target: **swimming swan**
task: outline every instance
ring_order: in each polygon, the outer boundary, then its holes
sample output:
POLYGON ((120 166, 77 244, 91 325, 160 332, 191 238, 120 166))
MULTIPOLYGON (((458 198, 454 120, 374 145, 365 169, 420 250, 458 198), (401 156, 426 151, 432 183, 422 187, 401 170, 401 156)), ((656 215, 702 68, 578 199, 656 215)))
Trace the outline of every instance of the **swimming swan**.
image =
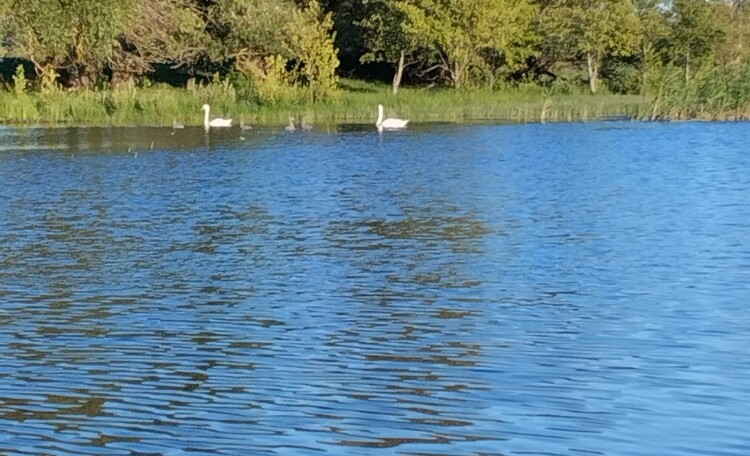
POLYGON ((383 112, 384 110, 382 104, 378 104, 378 118, 376 124, 378 131, 388 130, 395 129, 401 129, 405 128, 409 121, 396 118, 391 118, 383 119, 383 112))
POLYGON ((289 117, 289 123, 285 128, 286 131, 290 132, 294 132, 296 129, 294 123, 294 119, 293 117, 289 117))
POLYGON ((232 123, 232 119, 217 118, 209 121, 210 111, 210 107, 208 104, 204 104, 201 109, 205 112, 204 121, 204 126, 207 130, 210 127, 231 127, 232 123))
POLYGON ((301 129, 308 132, 312 130, 313 126, 307 123, 307 118, 305 117, 303 117, 301 121, 301 129))
POLYGON ((249 125, 246 125, 244 121, 244 117, 241 117, 240 120, 240 129, 245 131, 250 130, 252 130, 253 127, 249 125))

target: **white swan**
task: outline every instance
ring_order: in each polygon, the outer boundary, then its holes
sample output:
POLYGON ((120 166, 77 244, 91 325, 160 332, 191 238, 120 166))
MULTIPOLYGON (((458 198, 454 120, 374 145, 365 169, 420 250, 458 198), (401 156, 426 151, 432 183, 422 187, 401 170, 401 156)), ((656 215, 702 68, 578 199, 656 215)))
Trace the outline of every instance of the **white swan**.
POLYGON ((307 123, 307 118, 305 117, 303 117, 301 121, 301 129, 308 132, 312 130, 313 126, 307 123))
POLYGON ((382 104, 378 104, 378 118, 376 124, 378 131, 388 130, 395 129, 401 129, 405 128, 409 121, 396 118, 391 118, 383 119, 383 114, 384 110, 382 104))
POLYGON ((174 120, 173 118, 172 128, 176 130, 177 129, 185 129, 185 125, 181 123, 177 122, 176 117, 174 120))
POLYGON ((253 127, 249 125, 246 125, 244 121, 244 117, 241 117, 240 120, 240 126, 241 130, 247 131, 248 130, 252 130, 253 127))
POLYGON ((204 126, 207 130, 211 127, 231 127, 232 123, 232 119, 215 118, 215 119, 209 121, 210 111, 210 107, 207 103, 202 106, 202 109, 205 113, 204 120, 204 126))
POLYGON ((286 131, 290 132, 294 132, 296 129, 294 123, 294 119, 293 117, 289 117, 289 123, 285 128, 286 131))

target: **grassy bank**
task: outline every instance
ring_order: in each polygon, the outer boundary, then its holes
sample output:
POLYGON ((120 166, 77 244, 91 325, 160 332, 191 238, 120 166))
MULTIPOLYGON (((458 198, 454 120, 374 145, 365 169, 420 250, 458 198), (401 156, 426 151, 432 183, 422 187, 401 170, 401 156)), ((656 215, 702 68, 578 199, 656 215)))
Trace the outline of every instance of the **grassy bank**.
POLYGON ((346 123, 370 123, 375 121, 377 103, 384 103, 387 112, 417 122, 545 122, 586 121, 613 117, 643 120, 737 120, 750 118, 750 100, 726 90, 702 90, 699 84, 692 90, 673 84, 653 96, 600 94, 594 96, 582 91, 559 93, 531 85, 493 91, 480 89, 458 91, 445 88, 403 88, 396 97, 391 94, 390 86, 343 79, 338 95, 332 100, 314 103, 308 101, 303 91, 288 94, 273 104, 255 102, 254 98, 228 82, 218 83, 186 89, 163 86, 141 87, 131 86, 117 89, 97 91, 84 90, 74 91, 22 92, 0 91, 0 123, 19 125, 171 125, 174 119, 187 125, 201 125, 203 118, 200 108, 203 103, 211 103, 213 115, 233 117, 237 122, 242 116, 247 123, 267 125, 285 124, 289 116, 307 116, 310 121, 319 124, 346 123), (728 94, 719 98, 714 93, 728 94))
POLYGON ((302 94, 272 104, 257 103, 227 82, 185 89, 163 86, 142 88, 134 86, 103 91, 74 91, 24 92, 0 91, 0 122, 10 124, 81 125, 171 125, 173 118, 188 125, 201 125, 203 117, 200 108, 203 103, 211 103, 213 115, 232 116, 236 121, 242 116, 248 124, 283 124, 289 116, 306 116, 314 123, 374 123, 377 103, 384 103, 387 112, 418 122, 458 122, 491 121, 523 122, 588 120, 616 116, 642 119, 649 111, 649 100, 643 97, 633 96, 572 94, 555 95, 533 86, 498 91, 480 90, 458 91, 436 88, 404 89, 395 97, 387 85, 343 80, 338 96, 326 102, 309 103, 302 94))

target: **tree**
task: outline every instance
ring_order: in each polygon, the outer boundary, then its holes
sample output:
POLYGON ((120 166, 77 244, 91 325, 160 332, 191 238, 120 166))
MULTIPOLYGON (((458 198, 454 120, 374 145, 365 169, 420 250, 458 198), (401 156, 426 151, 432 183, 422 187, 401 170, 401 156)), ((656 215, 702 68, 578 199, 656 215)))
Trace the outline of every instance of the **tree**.
POLYGON ((138 0, 133 14, 136 20, 130 22, 118 37, 118 43, 109 64, 113 74, 113 82, 125 81, 134 76, 139 76, 151 71, 153 64, 167 64, 177 67, 185 65, 194 67, 201 58, 219 57, 217 42, 208 34, 202 12, 192 0, 138 0))
POLYGON ((726 26, 718 14, 717 3, 704 0, 674 0, 670 12, 670 20, 672 27, 672 39, 675 62, 684 68, 685 81, 689 83, 691 76, 691 68, 704 62, 712 57, 718 46, 723 43, 726 35, 726 26))
MULTIPOLYGON (((0 27, 4 30, 7 26, 6 21, 10 16, 9 12, 11 7, 10 0, 0 0, 0 27)), ((0 59, 4 56, 7 51, 6 47, 8 36, 3 36, 2 32, 0 32, 0 59)))
POLYGON ((365 70, 362 66, 361 56, 367 52, 365 43, 364 30, 360 24, 371 12, 371 6, 376 0, 318 0, 325 13, 333 13, 333 30, 335 37, 334 45, 338 52, 338 57, 341 62, 338 73, 345 73, 351 76, 355 75, 366 76, 365 70))
POLYGON ((323 14, 320 4, 316 0, 311 0, 306 8, 294 12, 286 29, 288 38, 285 45, 289 53, 298 63, 297 69, 309 89, 309 93, 312 100, 330 97, 335 92, 337 85, 336 70, 339 64, 336 50, 334 45, 333 22, 331 13, 323 14))
POLYGON ((337 84, 335 73, 338 63, 332 30, 333 25, 331 13, 324 14, 319 3, 311 0, 304 9, 291 0, 217 0, 210 10, 210 15, 216 23, 227 56, 233 58, 237 70, 252 77, 259 84, 280 85, 302 81, 309 89, 310 96, 315 99, 331 95, 337 84))
POLYGON ((670 31, 661 0, 636 0, 636 8, 639 24, 639 55, 641 70, 641 90, 647 90, 649 78, 659 71, 666 60, 665 50, 668 46, 670 31))
POLYGON ((720 14, 727 25, 725 42, 721 49, 720 56, 723 62, 730 65, 739 66, 747 62, 750 57, 750 47, 747 46, 748 39, 750 39, 750 0, 732 0, 727 2, 719 4, 720 14))
POLYGON ((556 0, 545 12, 544 21, 550 36, 563 50, 563 54, 574 60, 585 60, 591 93, 597 93, 599 73, 604 59, 611 56, 627 56, 637 51, 639 40, 639 23, 635 7, 631 0, 556 0))
POLYGON ((404 29, 403 24, 406 19, 402 11, 394 6, 392 2, 385 0, 364 0, 363 7, 368 7, 368 15, 357 24, 363 29, 364 42, 367 50, 360 59, 364 63, 378 61, 393 63, 396 67, 393 78, 392 91, 395 96, 398 92, 406 67, 418 63, 417 52, 419 46, 417 40, 404 29))
POLYGON ((133 19, 132 12, 135 0, 7 0, 7 12, 3 17, 2 25, 9 52, 14 55, 31 61, 40 74, 54 70, 64 69, 68 73, 75 84, 91 88, 101 75, 105 62, 112 57, 119 35, 133 19))
POLYGON ((392 0, 393 7, 403 15, 402 32, 409 43, 414 43, 430 52, 437 63, 432 67, 444 72, 454 87, 461 88, 470 77, 471 70, 486 67, 484 56, 488 50, 501 54, 504 65, 512 68, 522 62, 534 51, 530 44, 534 39, 531 29, 531 23, 537 8, 528 0, 392 0))
POLYGON ((288 21, 296 9, 294 2, 290 0, 216 0, 210 8, 209 13, 218 30, 217 35, 223 44, 225 54, 234 58, 237 69, 243 72, 247 71, 265 57, 270 55, 281 54, 285 51, 283 43, 287 38, 285 34, 288 21))

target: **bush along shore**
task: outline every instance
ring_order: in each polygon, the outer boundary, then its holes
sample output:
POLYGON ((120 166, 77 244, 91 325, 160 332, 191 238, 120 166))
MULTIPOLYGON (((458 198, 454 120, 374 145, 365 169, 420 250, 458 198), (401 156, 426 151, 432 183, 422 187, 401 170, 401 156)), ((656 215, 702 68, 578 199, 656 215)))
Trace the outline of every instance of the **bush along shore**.
POLYGON ((203 103, 209 103, 215 116, 227 116, 253 124, 269 125, 285 123, 289 116, 306 117, 312 122, 329 124, 342 123, 363 124, 375 121, 377 104, 383 103, 389 111, 414 122, 507 122, 511 123, 588 121, 616 119, 623 120, 750 120, 750 87, 746 92, 732 84, 750 84, 750 80, 730 80, 726 75, 716 74, 691 87, 686 86, 679 80, 665 83, 659 93, 647 95, 588 94, 583 91, 556 93, 548 88, 530 85, 502 90, 431 88, 404 88, 394 97, 389 86, 352 80, 342 80, 337 94, 323 101, 311 102, 301 91, 270 103, 245 95, 230 82, 211 83, 186 89, 162 85, 139 87, 134 85, 104 90, 0 91, 0 122, 12 125, 143 126, 171 126, 175 121, 187 125, 202 125, 203 115, 200 109, 203 103))

